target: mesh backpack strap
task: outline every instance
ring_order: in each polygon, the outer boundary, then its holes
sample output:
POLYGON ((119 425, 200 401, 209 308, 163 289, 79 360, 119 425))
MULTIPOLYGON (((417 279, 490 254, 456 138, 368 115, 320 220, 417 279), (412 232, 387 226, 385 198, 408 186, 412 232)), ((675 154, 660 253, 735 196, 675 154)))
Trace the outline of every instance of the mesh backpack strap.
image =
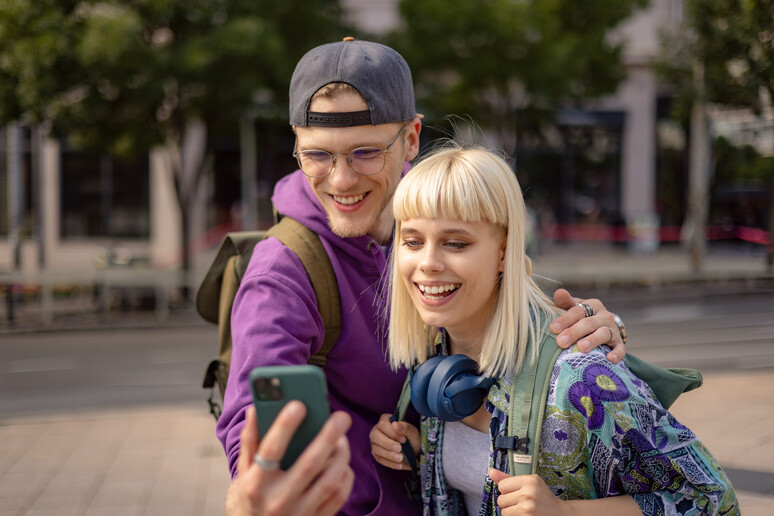
POLYGON ((328 354, 338 339, 341 329, 341 305, 337 280, 329 258, 318 235, 301 223, 290 217, 284 216, 277 224, 267 231, 267 236, 275 237, 298 256, 309 277, 316 296, 319 311, 325 328, 324 342, 320 350, 310 358, 309 363, 324 367, 328 354))

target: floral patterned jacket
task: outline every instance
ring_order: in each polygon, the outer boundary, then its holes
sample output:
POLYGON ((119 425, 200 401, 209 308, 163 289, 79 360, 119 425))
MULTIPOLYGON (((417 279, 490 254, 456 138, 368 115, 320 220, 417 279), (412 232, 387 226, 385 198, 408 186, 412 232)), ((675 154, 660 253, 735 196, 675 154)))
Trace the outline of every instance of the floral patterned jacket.
MULTIPOLYGON (((672 515, 739 514, 739 506, 731 484, 716 460, 690 430, 678 422, 655 398, 650 388, 631 373, 625 363, 611 364, 603 347, 584 355, 574 347, 560 353, 554 367, 543 420, 537 472, 556 495, 563 499, 590 499, 623 495, 631 495, 645 515, 672 515)), ((454 516, 467 514, 462 494, 446 485, 441 461, 444 427, 442 420, 423 417, 421 425, 422 447, 420 463, 424 515, 454 516)), ((511 378, 500 378, 491 388, 485 405, 491 414, 490 439, 506 433, 511 378)), ((496 485, 487 476, 482 482, 482 501, 479 516, 499 514, 496 485)), ((490 445, 489 466, 508 473, 507 453, 490 445)), ((436 340, 439 353, 446 353, 446 332, 440 331, 436 340)))

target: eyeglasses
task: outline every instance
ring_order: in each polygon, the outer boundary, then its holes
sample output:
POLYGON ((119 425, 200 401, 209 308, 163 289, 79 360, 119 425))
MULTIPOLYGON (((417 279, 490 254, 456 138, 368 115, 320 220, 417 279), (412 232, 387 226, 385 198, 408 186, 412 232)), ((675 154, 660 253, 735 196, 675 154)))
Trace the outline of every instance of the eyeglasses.
POLYGON ((407 122, 401 129, 386 148, 372 147, 360 147, 352 150, 347 153, 331 153, 325 150, 313 149, 296 151, 292 154, 297 160, 299 167, 305 175, 309 177, 320 178, 328 176, 334 169, 336 156, 346 156, 351 169, 359 175, 375 175, 382 171, 385 165, 387 151, 393 146, 410 122, 407 122))

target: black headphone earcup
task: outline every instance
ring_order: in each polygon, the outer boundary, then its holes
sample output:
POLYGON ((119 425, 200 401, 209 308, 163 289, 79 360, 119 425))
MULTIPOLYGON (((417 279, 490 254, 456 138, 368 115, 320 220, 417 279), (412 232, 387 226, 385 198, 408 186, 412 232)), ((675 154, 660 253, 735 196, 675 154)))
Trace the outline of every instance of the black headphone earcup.
POLYGON ((432 376, 438 364, 446 357, 442 356, 434 356, 417 366, 412 373, 410 382, 411 394, 411 401, 416 410, 422 415, 429 417, 433 417, 437 416, 428 405, 428 387, 432 376))

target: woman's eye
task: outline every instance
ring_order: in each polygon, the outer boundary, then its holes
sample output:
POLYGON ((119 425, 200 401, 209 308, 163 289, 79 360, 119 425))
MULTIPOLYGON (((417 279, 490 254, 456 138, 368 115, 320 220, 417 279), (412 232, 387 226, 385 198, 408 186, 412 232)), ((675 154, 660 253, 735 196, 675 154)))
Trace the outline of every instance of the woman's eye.
POLYGON ((451 248, 454 250, 461 250, 468 246, 469 244, 470 243, 462 242, 448 242, 447 241, 446 246, 451 248))
POLYGON ((421 245, 421 241, 412 240, 408 240, 403 242, 403 245, 409 248, 412 248, 417 247, 421 245))

